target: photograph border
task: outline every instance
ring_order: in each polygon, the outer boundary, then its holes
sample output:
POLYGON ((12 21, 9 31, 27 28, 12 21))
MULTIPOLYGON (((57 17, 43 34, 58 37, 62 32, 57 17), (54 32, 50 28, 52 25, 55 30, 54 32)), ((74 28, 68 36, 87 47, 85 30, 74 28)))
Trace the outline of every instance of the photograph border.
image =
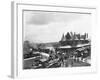
MULTIPOLYGON (((65 8, 72 8, 87 9, 96 10, 96 8, 90 7, 79 7, 67 6, 63 6, 49 5, 34 4, 20 3, 12 2, 11 9, 12 7, 11 13, 12 15, 12 19, 11 17, 12 20, 11 19, 12 28, 12 36, 11 34, 12 38, 12 50, 11 59, 12 57, 11 62, 11 76, 14 78, 16 78, 20 76, 19 71, 19 63, 18 62, 19 58, 18 55, 19 57, 18 50, 18 43, 19 45, 18 38, 18 33, 19 35, 18 29, 19 31, 18 26, 18 12, 19 14, 18 10, 18 6, 20 5, 24 5, 29 6, 27 5, 36 6, 42 6, 46 7, 47 6, 52 7, 56 7, 60 8, 58 7, 65 8)), ((22 46, 23 44, 23 30, 22 32, 22 46)), ((22 31, 23 29, 23 17, 22 19, 22 31)), ((22 12, 22 18, 23 16, 23 10, 27 10, 28 9, 23 9, 22 12)), ((87 13, 86 14, 94 14, 91 12, 87 13)), ((79 13, 80 13, 84 14, 84 13, 79 11, 79 13)), ((48 10, 51 12, 53 11, 48 10)), ((93 72, 96 71, 95 69, 93 72)), ((41 10, 36 10, 39 11, 41 10)), ((67 13, 66 10, 65 12, 67 13)), ((74 13, 76 12, 71 12, 74 13)), ((41 11, 43 11, 42 9, 41 11)), ((46 12, 48 12, 47 10, 46 12)), ((62 12, 61 10, 60 12, 62 12)), ((78 13, 77 11, 76 13, 78 13)), ((96 70, 96 67, 95 68, 96 70)))

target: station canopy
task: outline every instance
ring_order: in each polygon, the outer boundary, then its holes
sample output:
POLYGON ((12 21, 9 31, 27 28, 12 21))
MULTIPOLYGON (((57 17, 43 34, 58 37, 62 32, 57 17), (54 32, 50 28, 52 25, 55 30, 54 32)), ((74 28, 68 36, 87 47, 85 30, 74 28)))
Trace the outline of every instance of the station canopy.
POLYGON ((75 47, 80 47, 89 46, 91 44, 87 43, 89 44, 80 44, 75 47))
POLYGON ((66 48, 67 49, 68 48, 72 48, 72 46, 61 46, 58 48, 65 49, 66 48))

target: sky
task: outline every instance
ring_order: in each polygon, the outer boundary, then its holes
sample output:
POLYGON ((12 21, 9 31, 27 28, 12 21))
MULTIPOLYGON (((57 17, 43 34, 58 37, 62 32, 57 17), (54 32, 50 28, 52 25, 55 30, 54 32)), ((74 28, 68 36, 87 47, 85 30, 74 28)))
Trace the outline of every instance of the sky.
POLYGON ((54 42, 60 41, 63 34, 67 34, 66 33, 71 31, 72 32, 80 33, 81 34, 85 33, 85 32, 89 34, 90 37, 91 35, 91 14, 85 14, 75 13, 65 12, 67 13, 59 12, 54 12, 38 11, 24 11, 24 18, 23 16, 24 20, 23 18, 24 22, 23 20, 24 26, 24 40, 27 40, 31 42, 41 43, 54 42))

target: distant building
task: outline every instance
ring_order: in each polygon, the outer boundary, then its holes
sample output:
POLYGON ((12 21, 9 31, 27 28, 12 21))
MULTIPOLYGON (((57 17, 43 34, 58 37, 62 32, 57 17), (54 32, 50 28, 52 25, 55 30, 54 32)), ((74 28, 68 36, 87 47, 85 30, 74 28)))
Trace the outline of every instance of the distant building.
POLYGON ((88 35, 89 34, 85 33, 82 35, 78 33, 77 35, 74 31, 74 33, 70 32, 66 32, 68 33, 65 35, 63 33, 61 40, 58 42, 62 45, 61 46, 71 45, 69 46, 77 46, 79 44, 85 44, 90 43, 90 40, 88 39, 88 35))

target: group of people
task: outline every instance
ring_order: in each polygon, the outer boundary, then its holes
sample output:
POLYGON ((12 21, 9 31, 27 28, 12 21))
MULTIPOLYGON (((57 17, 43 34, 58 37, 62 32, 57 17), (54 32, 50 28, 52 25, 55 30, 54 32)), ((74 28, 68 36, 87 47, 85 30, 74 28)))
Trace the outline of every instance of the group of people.
POLYGON ((80 52, 77 48, 76 50, 69 50, 68 52, 61 50, 56 50, 54 51, 50 50, 49 53, 46 53, 50 55, 48 57, 45 61, 43 61, 39 58, 34 60, 34 64, 33 62, 32 67, 36 69, 39 68, 49 68, 64 67, 69 67, 73 66, 74 62, 81 62, 79 61, 84 62, 85 62, 86 58, 90 56, 90 49, 85 49, 81 51, 80 52))

